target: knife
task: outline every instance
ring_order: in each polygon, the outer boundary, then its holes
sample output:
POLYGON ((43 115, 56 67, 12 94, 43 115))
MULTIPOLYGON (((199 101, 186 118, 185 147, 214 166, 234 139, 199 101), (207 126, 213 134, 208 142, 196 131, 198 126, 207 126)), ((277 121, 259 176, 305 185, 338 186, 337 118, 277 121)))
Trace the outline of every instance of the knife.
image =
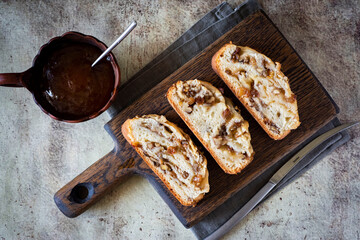
POLYGON ((359 123, 359 121, 340 125, 319 136, 309 143, 297 153, 278 170, 271 178, 252 198, 227 221, 221 226, 216 230, 205 238, 205 240, 213 240, 218 239, 228 232, 237 224, 260 203, 277 184, 298 164, 307 154, 326 140, 334 135, 355 125, 359 123))

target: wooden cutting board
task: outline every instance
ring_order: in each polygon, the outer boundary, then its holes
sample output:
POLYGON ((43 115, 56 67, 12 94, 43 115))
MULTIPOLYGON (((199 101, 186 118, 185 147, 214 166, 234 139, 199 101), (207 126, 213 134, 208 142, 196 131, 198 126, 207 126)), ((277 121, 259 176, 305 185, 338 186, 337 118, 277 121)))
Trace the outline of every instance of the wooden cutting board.
POLYGON ((115 142, 114 150, 95 163, 56 193, 54 199, 61 211, 69 217, 74 217, 82 213, 108 191, 128 175, 134 173, 143 175, 149 180, 186 228, 192 226, 252 181, 306 139, 335 117, 336 109, 332 101, 316 78, 272 22, 261 10, 245 19, 198 55, 172 74, 111 120, 105 127, 115 142), (126 119, 145 114, 162 114, 185 130, 200 148, 203 147, 190 131, 169 104, 165 96, 169 87, 178 80, 189 80, 194 78, 211 82, 214 86, 224 88, 226 96, 230 97, 241 110, 242 116, 249 121, 252 143, 255 153, 254 159, 249 166, 237 175, 231 175, 225 174, 206 150, 202 148, 208 160, 210 191, 196 207, 185 207, 178 202, 126 141, 121 132, 121 126, 126 119), (299 112, 301 124, 299 128, 288 135, 285 139, 278 141, 272 140, 246 110, 211 68, 211 58, 220 47, 231 41, 237 45, 248 46, 266 55, 272 59, 282 64, 282 69, 289 80, 292 91, 297 95, 299 112))

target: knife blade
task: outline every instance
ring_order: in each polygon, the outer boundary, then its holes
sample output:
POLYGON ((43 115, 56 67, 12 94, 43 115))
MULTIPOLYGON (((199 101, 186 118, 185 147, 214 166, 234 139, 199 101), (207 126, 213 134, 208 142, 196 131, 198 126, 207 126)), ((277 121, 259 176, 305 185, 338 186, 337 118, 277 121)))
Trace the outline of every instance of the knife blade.
POLYGON ((215 231, 205 238, 205 240, 213 240, 218 239, 229 231, 237 224, 260 203, 275 186, 296 166, 307 154, 326 140, 336 134, 353 126, 359 123, 359 121, 340 125, 319 136, 309 143, 291 158, 283 165, 259 191, 240 209, 227 221, 215 231))

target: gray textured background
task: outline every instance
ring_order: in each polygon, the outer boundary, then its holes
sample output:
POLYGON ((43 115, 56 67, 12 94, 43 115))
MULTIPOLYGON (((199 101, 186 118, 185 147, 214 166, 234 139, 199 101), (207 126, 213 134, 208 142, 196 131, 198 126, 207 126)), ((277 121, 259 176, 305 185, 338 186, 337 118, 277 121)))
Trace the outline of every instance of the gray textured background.
MULTIPOLYGON (((26 89, 1 87, 0 94, 0 238, 11 239, 194 239, 193 233, 185 229, 147 181, 138 176, 134 176, 118 187, 80 217, 70 220, 60 213, 53 202, 53 194, 66 183, 112 149, 114 143, 102 127, 110 118, 105 114, 88 122, 77 124, 67 124, 53 120, 41 112, 26 89)), ((222 1, 107 1, 100 2, 55 0, 51 1, 0 1, 0 72, 20 72, 28 69, 39 48, 51 38, 71 30, 93 35, 109 45, 134 18, 138 21, 138 26, 120 46, 113 51, 122 71, 122 79, 126 80, 139 70, 205 14, 222 1)), ((323 160, 300 178, 272 197, 254 211, 227 235, 227 239, 360 239, 359 227, 360 223, 360 127, 350 129, 351 140, 323 160)), ((316 1, 278 0, 274 1, 260 1, 270 17, 308 65, 340 107, 339 119, 344 122, 360 119, 360 1, 316 1)), ((231 0, 230 4, 235 7, 242 2, 231 0)))

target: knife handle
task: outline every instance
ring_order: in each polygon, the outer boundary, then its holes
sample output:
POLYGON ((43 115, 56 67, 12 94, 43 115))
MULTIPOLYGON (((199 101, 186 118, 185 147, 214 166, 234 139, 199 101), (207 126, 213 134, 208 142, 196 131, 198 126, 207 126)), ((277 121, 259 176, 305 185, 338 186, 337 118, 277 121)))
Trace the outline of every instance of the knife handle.
POLYGON ((106 193, 132 173, 134 173, 136 161, 132 158, 126 160, 122 160, 119 148, 116 146, 113 150, 96 162, 59 190, 54 196, 54 201, 63 214, 70 218, 76 217, 82 213, 95 203, 106 193))

